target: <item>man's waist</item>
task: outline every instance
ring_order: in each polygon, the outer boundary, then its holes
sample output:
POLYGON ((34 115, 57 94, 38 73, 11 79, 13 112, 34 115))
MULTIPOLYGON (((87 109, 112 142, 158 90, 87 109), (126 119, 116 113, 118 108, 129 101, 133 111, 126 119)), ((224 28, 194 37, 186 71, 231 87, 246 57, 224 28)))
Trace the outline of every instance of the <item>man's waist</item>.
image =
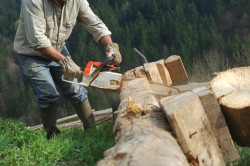
POLYGON ((27 56, 40 61, 47 62, 51 62, 53 61, 49 59, 41 56, 33 56, 20 54, 18 55, 23 56, 27 57, 27 56))

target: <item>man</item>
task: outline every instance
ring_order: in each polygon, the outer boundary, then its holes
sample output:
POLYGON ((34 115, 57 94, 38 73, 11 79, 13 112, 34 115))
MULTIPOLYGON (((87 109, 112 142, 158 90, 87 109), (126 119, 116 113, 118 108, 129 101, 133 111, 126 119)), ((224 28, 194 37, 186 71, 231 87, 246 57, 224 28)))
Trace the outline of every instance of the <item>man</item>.
POLYGON ((112 43, 111 33, 102 21, 93 13, 88 4, 87 0, 22 0, 21 5, 21 10, 19 24, 14 43, 14 49, 17 54, 23 74, 29 79, 34 90, 37 96, 37 105, 39 108, 44 128, 47 134, 47 139, 52 138, 54 134, 59 135, 60 131, 56 126, 56 110, 55 105, 59 98, 59 94, 55 86, 56 83, 60 87, 61 92, 73 105, 77 114, 83 123, 85 131, 89 131, 91 128, 95 128, 95 123, 93 113, 87 97, 87 90, 83 87, 76 84, 71 84, 61 80, 62 73, 69 80, 74 80, 71 78, 80 78, 82 73, 79 66, 76 65, 71 58, 65 46, 65 41, 68 39, 77 20, 93 35, 95 41, 104 45, 108 54, 108 57, 113 56, 115 57, 114 63, 119 64, 122 60, 117 43, 112 43))

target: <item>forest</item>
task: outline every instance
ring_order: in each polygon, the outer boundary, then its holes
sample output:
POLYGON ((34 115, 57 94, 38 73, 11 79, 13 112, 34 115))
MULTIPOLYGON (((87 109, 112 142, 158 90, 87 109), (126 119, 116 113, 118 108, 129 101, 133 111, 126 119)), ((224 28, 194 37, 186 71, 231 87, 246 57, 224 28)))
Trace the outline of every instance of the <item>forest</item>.
MULTIPOLYGON (((245 66, 250 64, 250 0, 138 0, 89 0, 90 6, 96 15, 100 17, 110 30, 112 34, 113 41, 119 44, 121 53, 124 61, 120 65, 122 72, 136 67, 142 65, 143 61, 136 54, 133 48, 136 48, 146 56, 149 62, 164 59, 173 54, 181 56, 185 67, 190 77, 197 75, 195 82, 203 81, 209 78, 201 75, 224 70, 229 67, 245 66)), ((34 125, 40 123, 39 114, 36 104, 36 97, 29 83, 21 73, 15 52, 13 50, 13 42, 18 24, 20 8, 20 0, 1 0, 0 9, 0 118, 5 119, 11 119, 24 122, 28 125, 34 125)), ((67 47, 75 62, 82 67, 90 60, 97 61, 102 61, 105 57, 105 48, 100 44, 94 42, 91 35, 79 24, 77 23, 70 38, 67 42, 67 47)), ((117 94, 109 93, 99 90, 88 88, 91 105, 96 110, 104 109, 110 107, 112 99, 118 96, 117 94)), ((58 117, 74 114, 73 107, 62 96, 58 105, 58 117)))

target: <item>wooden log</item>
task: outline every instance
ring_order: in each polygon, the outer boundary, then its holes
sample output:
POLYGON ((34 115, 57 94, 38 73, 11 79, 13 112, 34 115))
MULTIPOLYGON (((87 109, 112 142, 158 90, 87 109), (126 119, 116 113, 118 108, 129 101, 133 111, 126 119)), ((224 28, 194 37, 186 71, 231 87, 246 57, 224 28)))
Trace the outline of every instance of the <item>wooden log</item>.
POLYGON ((158 61, 149 63, 145 63, 144 65, 144 69, 145 69, 148 80, 155 82, 164 84, 169 85, 173 84, 172 83, 172 82, 169 72, 166 67, 164 63, 164 60, 160 60, 158 61))
POLYGON ((163 83, 163 82, 160 75, 157 67, 155 63, 145 63, 144 66, 148 80, 159 83, 163 83))
POLYGON ((172 81, 173 84, 176 83, 180 82, 188 78, 188 76, 185 69, 180 56, 174 55, 173 55, 169 57, 165 60, 165 64, 170 74, 172 81))
POLYGON ((223 112, 229 129, 231 133, 233 140, 235 140, 238 145, 243 146, 250 146, 250 88, 250 67, 241 67, 232 69, 222 72, 215 77, 210 83, 211 88, 215 95, 218 101, 221 106, 223 112))
POLYGON ((160 76, 162 80, 163 84, 170 85, 172 84, 172 80, 169 72, 167 68, 163 59, 155 62, 157 66, 160 76))
POLYGON ((235 160, 239 159, 239 154, 238 154, 233 141, 232 140, 231 136, 224 117, 219 104, 218 103, 211 89, 204 87, 200 88, 199 88, 192 90, 192 92, 198 95, 200 99, 211 126, 213 132, 217 140, 223 156, 224 162, 229 163, 235 160))
POLYGON ((189 161, 192 161, 201 166, 220 166, 225 165, 222 155, 218 146, 218 143, 212 131, 211 127, 200 100, 198 96, 191 92, 186 92, 181 94, 174 96, 167 97, 162 99, 160 103, 175 133, 184 153, 185 153, 189 161))
POLYGON ((104 153, 104 159, 98 162, 97 166, 113 166, 117 165, 121 166, 125 165, 136 166, 141 165, 145 166, 154 165, 160 166, 164 165, 175 166, 187 166, 188 163, 181 149, 176 141, 167 130, 170 128, 163 113, 160 109, 156 98, 155 98, 147 80, 143 79, 136 79, 129 82, 122 88, 120 96, 121 103, 116 114, 117 118, 116 119, 114 128, 116 145, 104 153))
MULTIPOLYGON (((65 125, 65 128, 72 127, 78 127, 82 126, 82 124, 79 119, 77 115, 76 114, 74 115, 63 118, 57 120, 57 125, 64 128, 65 125)), ((112 113, 112 109, 110 108, 108 109, 98 111, 94 111, 93 113, 95 118, 95 122, 96 124, 100 124, 101 123, 109 120, 113 118, 112 113)), ((42 124, 31 127, 27 127, 28 129, 33 130, 37 130, 43 128, 43 126, 42 124)))
POLYGON ((143 66, 140 66, 134 69, 132 69, 124 73, 124 78, 127 79, 143 78, 147 79, 146 73, 143 66))
POLYGON ((198 88, 203 87, 207 87, 208 89, 209 85, 209 82, 198 83, 194 82, 190 82, 190 83, 184 85, 172 86, 177 89, 181 92, 183 93, 184 92, 191 91, 198 88))
POLYGON ((173 95, 176 95, 180 93, 179 89, 173 87, 165 86, 167 85, 151 82, 150 83, 150 87, 152 90, 154 95, 159 102, 162 98, 173 95))
POLYGON ((98 111, 96 111, 92 114, 94 114, 95 122, 96 126, 97 125, 101 123, 112 119, 113 117, 112 110, 110 107, 109 109, 98 111))

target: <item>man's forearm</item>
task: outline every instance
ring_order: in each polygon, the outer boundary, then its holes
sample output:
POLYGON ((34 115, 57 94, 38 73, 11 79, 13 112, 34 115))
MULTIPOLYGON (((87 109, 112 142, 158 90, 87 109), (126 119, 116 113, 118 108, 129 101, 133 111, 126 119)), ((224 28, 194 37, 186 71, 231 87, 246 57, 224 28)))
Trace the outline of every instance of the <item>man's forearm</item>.
POLYGON ((58 62, 64 59, 65 57, 52 46, 46 48, 40 49, 39 50, 43 55, 44 56, 45 56, 52 60, 56 62, 58 62))
POLYGON ((105 47, 110 43, 112 43, 112 40, 110 35, 106 36, 105 36, 100 39, 100 43, 102 43, 105 47))

